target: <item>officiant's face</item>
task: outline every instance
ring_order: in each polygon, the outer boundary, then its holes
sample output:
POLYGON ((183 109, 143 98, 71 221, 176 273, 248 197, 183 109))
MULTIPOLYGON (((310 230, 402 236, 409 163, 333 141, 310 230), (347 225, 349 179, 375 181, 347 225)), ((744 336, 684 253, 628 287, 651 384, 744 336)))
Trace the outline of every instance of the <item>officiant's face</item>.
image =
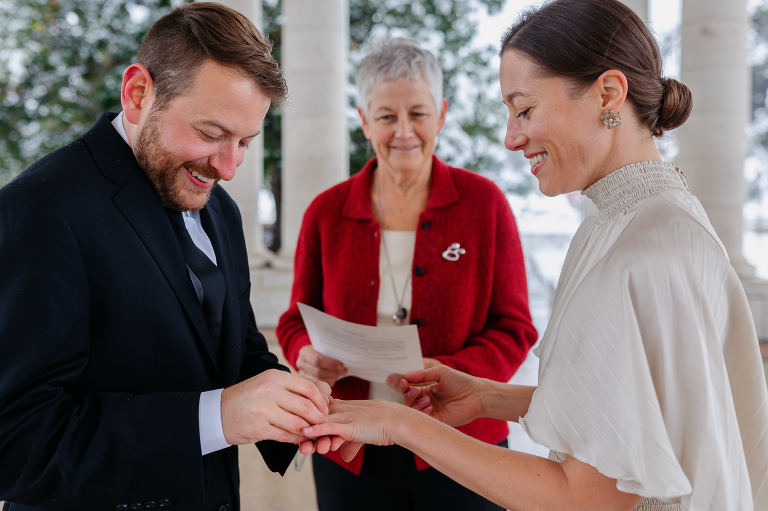
POLYGON ((546 195, 551 196, 587 188, 601 177, 610 148, 606 143, 605 129, 600 120, 600 99, 591 88, 585 92, 574 88, 573 82, 561 77, 545 74, 540 67, 524 54, 515 50, 509 50, 502 55, 500 70, 500 81, 502 97, 509 111, 505 146, 512 151, 521 151, 530 163, 532 173, 539 181, 540 190, 546 195))
POLYGON ((140 129, 135 150, 137 160, 149 177, 166 207, 181 211, 202 209, 208 200, 212 189, 220 180, 231 180, 242 162, 248 145, 257 135, 270 104, 270 99, 263 95, 252 81, 233 69, 209 61, 201 65, 190 91, 173 99, 162 109, 153 108, 140 129))

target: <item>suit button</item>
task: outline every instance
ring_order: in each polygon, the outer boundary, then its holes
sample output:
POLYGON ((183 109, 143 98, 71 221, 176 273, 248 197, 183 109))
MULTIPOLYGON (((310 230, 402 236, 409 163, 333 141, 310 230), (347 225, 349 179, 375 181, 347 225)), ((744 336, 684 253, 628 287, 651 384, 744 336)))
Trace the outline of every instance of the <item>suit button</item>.
POLYGON ((144 504, 140 503, 132 503, 129 507, 133 510, 137 510, 142 508, 144 504))
POLYGON ((218 511, 230 511, 230 509, 231 509, 229 504, 222 504, 218 509, 218 511))
POLYGON ((158 502, 158 506, 161 507, 165 507, 170 506, 171 503, 169 499, 163 499, 159 501, 158 502))
POLYGON ((423 266, 417 266, 414 268, 414 272, 416 276, 423 276, 426 272, 423 266))
POLYGON ((416 325, 417 327, 421 327, 422 325, 422 321, 420 318, 416 318, 412 320, 412 324, 416 325))
POLYGON ((148 501, 144 503, 144 507, 147 508, 152 508, 157 507, 157 502, 155 501, 148 501))
POLYGON ((421 222, 421 228, 424 229, 429 229, 431 226, 431 221, 427 220, 421 222))

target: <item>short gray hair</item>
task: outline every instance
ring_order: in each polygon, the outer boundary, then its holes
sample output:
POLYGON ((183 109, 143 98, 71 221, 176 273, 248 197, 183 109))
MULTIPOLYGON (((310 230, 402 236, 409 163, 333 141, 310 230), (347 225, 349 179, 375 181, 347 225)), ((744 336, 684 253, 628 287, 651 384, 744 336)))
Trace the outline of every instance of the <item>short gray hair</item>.
POLYGON ((356 70, 355 77, 359 95, 359 102, 363 112, 367 114, 371 99, 372 90, 377 83, 385 81, 393 81, 404 78, 416 81, 421 75, 429 85, 437 110, 440 115, 443 96, 443 74, 438 60, 429 52, 419 47, 414 41, 403 38, 394 38, 376 46, 369 51, 356 70))

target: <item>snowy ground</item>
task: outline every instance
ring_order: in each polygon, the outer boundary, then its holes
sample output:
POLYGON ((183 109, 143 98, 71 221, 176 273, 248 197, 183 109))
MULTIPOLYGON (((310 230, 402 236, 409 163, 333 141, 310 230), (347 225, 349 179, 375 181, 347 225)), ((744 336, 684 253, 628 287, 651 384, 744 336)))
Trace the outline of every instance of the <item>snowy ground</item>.
MULTIPOLYGON (((549 318, 555 288, 568 246, 581 220, 582 200, 589 201, 578 193, 550 198, 534 192, 525 197, 510 196, 509 199, 516 217, 525 255, 528 278, 530 304, 533 320, 540 336, 544 331, 549 318)), ((759 229, 744 231, 744 256, 756 267, 756 275, 768 281, 768 219, 764 222, 748 222, 759 229)), ((517 423, 510 423, 510 448, 546 457, 548 453, 546 449, 532 442, 517 423)), ((532 352, 510 382, 524 385, 537 385, 538 358, 532 352)))

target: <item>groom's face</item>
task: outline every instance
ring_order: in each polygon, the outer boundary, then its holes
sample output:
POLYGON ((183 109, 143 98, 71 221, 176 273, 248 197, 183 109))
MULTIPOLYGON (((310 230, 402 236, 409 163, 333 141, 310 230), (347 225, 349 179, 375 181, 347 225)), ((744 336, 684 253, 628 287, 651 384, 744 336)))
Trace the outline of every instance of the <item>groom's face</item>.
POLYGON ((160 109, 154 107, 140 128, 135 149, 136 158, 149 177, 166 207, 180 211, 198 210, 203 208, 208 200, 212 189, 220 180, 232 180, 249 144, 257 136, 271 100, 260 92, 255 84, 237 70, 208 61, 200 66, 190 91, 173 99, 160 109))

